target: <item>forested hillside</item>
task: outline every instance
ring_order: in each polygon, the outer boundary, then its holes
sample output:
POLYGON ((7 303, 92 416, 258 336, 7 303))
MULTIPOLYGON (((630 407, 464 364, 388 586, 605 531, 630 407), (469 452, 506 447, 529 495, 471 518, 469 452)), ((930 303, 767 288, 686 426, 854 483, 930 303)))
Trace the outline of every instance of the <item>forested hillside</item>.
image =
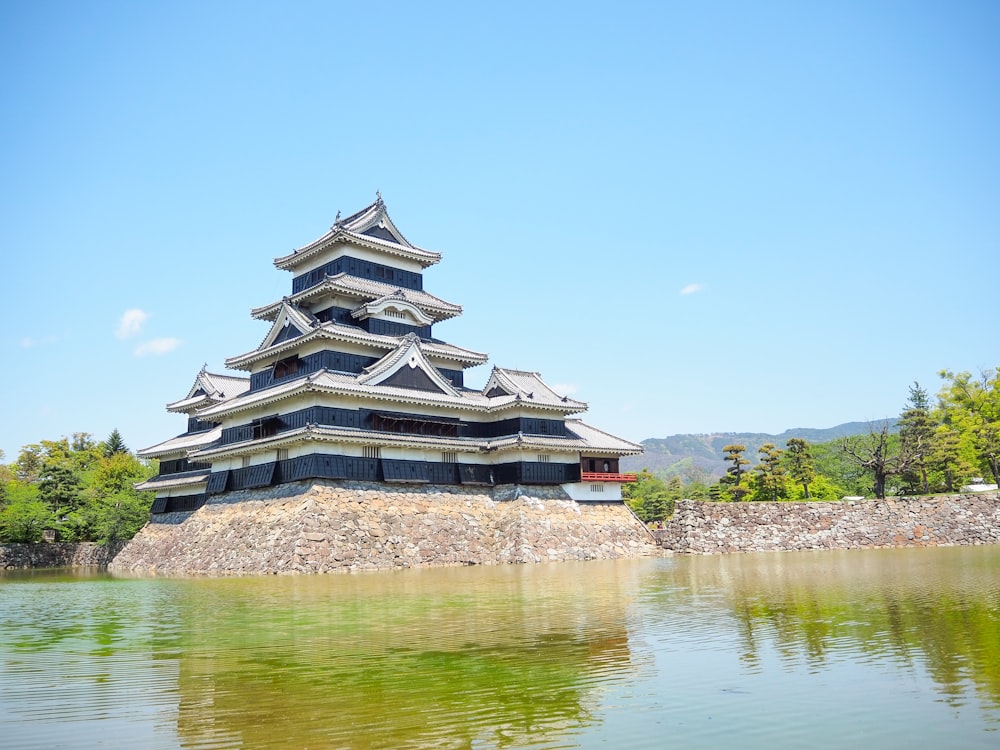
MULTIPOLYGON (((728 466, 724 458, 723 447, 735 443, 744 445, 748 454, 756 454, 761 446, 770 443, 782 446, 791 438, 801 438, 812 444, 824 443, 846 437, 867 434, 871 422, 848 422, 828 429, 807 428, 793 428, 776 435, 764 433, 745 433, 679 434, 661 438, 651 438, 641 441, 646 451, 642 456, 622 458, 622 471, 636 472, 645 469, 664 478, 678 476, 685 482, 710 482, 726 474, 728 466)), ((890 432, 896 432, 898 419, 883 420, 889 425, 890 432)))

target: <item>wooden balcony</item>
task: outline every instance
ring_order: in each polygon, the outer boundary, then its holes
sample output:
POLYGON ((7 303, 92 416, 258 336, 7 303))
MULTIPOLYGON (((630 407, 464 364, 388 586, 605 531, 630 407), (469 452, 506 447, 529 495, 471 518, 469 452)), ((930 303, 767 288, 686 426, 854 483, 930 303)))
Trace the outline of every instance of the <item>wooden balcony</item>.
POLYGON ((586 482, 630 483, 637 481, 637 475, 628 473, 594 472, 583 471, 581 474, 581 481, 586 482))

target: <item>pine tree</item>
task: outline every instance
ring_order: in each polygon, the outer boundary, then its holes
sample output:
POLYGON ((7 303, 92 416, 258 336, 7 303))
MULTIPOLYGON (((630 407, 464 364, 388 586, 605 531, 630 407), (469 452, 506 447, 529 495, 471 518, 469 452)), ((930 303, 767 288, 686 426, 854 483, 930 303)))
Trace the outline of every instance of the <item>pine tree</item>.
POLYGON ((115 428, 102 445, 103 454, 106 459, 116 454, 129 452, 127 447, 122 437, 117 428, 115 428))
POLYGON ((814 460, 809 445, 806 440, 799 438, 790 438, 786 443, 787 450, 785 456, 789 475, 795 482, 803 487, 805 499, 811 499, 809 485, 815 480, 816 474, 814 460))
POLYGON ((769 501, 777 501, 785 495, 785 471, 781 461, 783 451, 776 448, 774 444, 766 443, 759 448, 760 462, 754 469, 757 473, 756 482, 758 489, 757 498, 769 501))
POLYGON ((911 491, 919 488, 920 494, 929 494, 928 465, 929 459, 934 451, 934 443, 936 423, 931 414, 930 400, 927 391, 920 387, 917 381, 909 389, 910 395, 907 404, 899 419, 899 433, 902 453, 907 457, 909 468, 902 476, 905 488, 911 491))

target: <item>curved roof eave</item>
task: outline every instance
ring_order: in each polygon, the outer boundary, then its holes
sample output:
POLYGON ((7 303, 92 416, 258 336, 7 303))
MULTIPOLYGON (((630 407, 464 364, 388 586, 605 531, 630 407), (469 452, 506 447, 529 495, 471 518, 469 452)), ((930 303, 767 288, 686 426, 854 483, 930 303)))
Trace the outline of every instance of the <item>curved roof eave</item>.
MULTIPOLYGON (((286 353, 315 338, 325 338, 338 341, 371 345, 390 351, 398 347, 402 337, 385 336, 378 334, 372 334, 352 326, 346 326, 332 322, 327 322, 303 335, 264 349, 257 349, 225 360, 226 366, 235 369, 246 368, 255 363, 273 356, 286 353)), ((424 348, 430 356, 460 363, 471 367, 488 361, 488 354, 475 352, 450 345, 443 346, 432 342, 424 342, 424 348)))

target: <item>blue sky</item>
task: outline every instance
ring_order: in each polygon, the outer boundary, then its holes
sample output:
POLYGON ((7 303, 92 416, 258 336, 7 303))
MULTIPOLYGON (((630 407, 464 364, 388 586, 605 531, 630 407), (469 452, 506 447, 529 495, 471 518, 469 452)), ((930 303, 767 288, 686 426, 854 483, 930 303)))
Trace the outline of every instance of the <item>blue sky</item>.
MULTIPOLYGON (((436 336, 491 355, 491 364, 532 370, 590 405, 589 422, 634 441, 681 432, 763 431, 873 419, 898 414, 914 379, 936 392, 940 368, 975 371, 999 364, 995 281, 1000 239, 1000 4, 989 2, 446 3, 39 2, 0 4, 0 245, 2 249, 0 447, 12 461, 23 444, 84 431, 101 439, 117 426, 131 448, 145 447, 184 430, 184 418, 164 412, 163 403, 184 397, 202 363, 223 372, 223 359, 255 348, 268 329, 248 311, 290 293, 291 275, 273 268, 272 259, 323 235, 335 218, 366 206, 380 189, 395 222, 411 241, 445 256, 425 273, 425 289, 464 308, 463 317, 435 326, 436 336)), ((467 384, 484 384, 489 365, 468 372, 467 384)))

